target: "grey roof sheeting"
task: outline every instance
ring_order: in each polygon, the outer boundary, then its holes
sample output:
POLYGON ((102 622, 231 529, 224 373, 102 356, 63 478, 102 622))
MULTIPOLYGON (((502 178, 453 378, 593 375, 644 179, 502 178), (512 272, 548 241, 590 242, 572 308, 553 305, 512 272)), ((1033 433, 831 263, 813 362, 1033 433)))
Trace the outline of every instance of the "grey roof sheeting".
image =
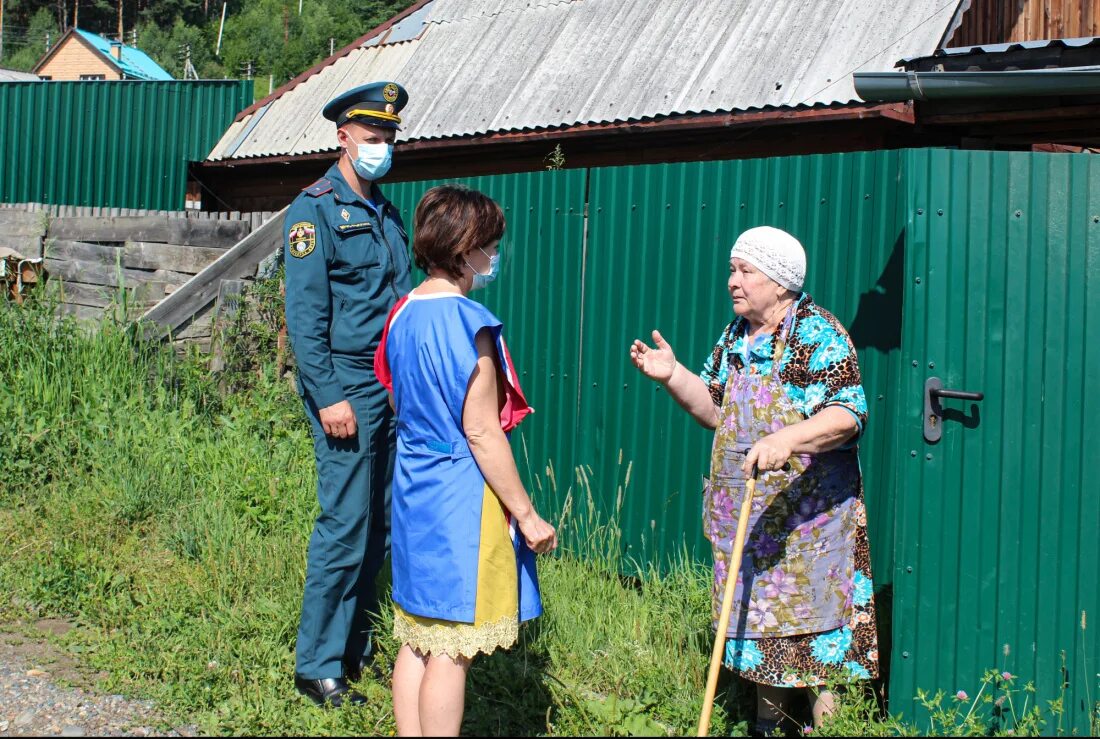
MULTIPOLYGON (((662 116, 859 102, 852 79, 853 71, 891 71, 897 58, 933 52, 953 16, 959 0, 773 0, 765 4, 757 0, 437 0, 422 8, 422 33, 411 40, 357 48, 232 126, 209 156, 210 160, 299 155, 336 150, 335 131, 319 110, 326 100, 354 86, 375 79, 395 79, 409 90, 410 102, 401 115, 407 123, 398 140, 409 141, 650 119, 662 116)), ((401 37, 410 36, 407 23, 401 37)))
POLYGON ((928 59, 975 54, 998 54, 1012 51, 1027 50, 1037 50, 1061 47, 1066 48, 1083 48, 1091 46, 1100 46, 1100 37, 1079 37, 1071 38, 1041 40, 944 48, 938 49, 927 55, 904 58, 897 62, 897 67, 928 59))

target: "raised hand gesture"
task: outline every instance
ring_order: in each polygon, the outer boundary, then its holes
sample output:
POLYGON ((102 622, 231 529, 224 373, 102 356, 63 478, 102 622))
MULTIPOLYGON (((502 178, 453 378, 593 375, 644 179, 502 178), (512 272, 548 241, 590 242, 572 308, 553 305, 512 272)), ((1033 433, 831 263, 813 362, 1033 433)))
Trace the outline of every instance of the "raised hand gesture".
POLYGON ((677 361, 672 349, 657 330, 653 330, 652 335, 655 347, 650 347, 640 340, 635 340, 630 348, 630 357, 635 366, 647 377, 658 382, 666 383, 670 380, 677 365, 677 361))

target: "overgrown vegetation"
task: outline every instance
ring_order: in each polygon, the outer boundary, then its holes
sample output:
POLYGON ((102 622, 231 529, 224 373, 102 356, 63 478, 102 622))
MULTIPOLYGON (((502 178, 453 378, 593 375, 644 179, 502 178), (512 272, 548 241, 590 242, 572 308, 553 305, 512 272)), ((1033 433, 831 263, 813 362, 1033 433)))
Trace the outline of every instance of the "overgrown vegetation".
MULTIPOLYGON (((255 78, 256 96, 266 95, 270 85, 277 87, 412 4, 412 0, 236 0, 227 1, 225 24, 221 27, 222 2, 215 0, 135 0, 121 3, 124 42, 138 46, 178 80, 184 78, 188 59, 200 78, 255 78)), ((75 0, 6 0, 2 67, 29 71, 75 21, 79 28, 111 38, 118 38, 120 0, 80 0, 78 13, 75 0)))
MULTIPOLYGON (((168 349, 138 343, 126 327, 108 322, 95 332, 51 318, 47 307, 20 309, 0 302, 0 424, 7 442, 0 458, 0 587, 14 599, 0 604, 10 617, 20 609, 72 618, 80 625, 60 640, 92 670, 106 672, 102 689, 156 699, 168 717, 215 734, 390 734, 394 730, 386 681, 367 680, 362 687, 372 701, 365 707, 324 713, 292 692, 293 653, 308 536, 316 510, 312 445, 298 399, 288 383, 277 377, 263 310, 242 315, 235 340, 258 360, 246 365, 227 355, 232 381, 212 376, 198 357, 175 357, 168 349)), ((582 474, 555 519, 564 535, 561 553, 540 562, 546 615, 523 629, 519 647, 477 661, 472 671, 464 733, 483 735, 692 735, 698 717, 710 650, 708 570, 683 559, 661 574, 646 562, 622 566, 616 522, 600 517, 582 474), (627 580, 624 569, 641 573, 627 580)), ((926 697, 932 718, 919 733, 1032 733, 1053 728, 1051 711, 998 671, 973 698, 926 697)), ((918 729, 881 716, 873 696, 851 691, 823 735, 913 735, 918 729)), ((750 695, 724 676, 712 729, 718 735, 746 733, 750 695)), ((376 660, 384 676, 389 674, 397 646, 387 637, 376 660)), ((278 293, 277 282, 257 288, 270 302, 278 293)))

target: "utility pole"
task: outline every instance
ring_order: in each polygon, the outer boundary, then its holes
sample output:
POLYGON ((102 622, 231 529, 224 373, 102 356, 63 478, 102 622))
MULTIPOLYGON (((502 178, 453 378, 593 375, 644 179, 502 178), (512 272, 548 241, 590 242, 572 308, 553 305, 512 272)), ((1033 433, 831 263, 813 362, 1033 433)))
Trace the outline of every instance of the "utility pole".
POLYGON ((331 57, 334 53, 334 38, 330 36, 330 47, 329 56, 331 57))
POLYGON ((269 75, 269 93, 267 94, 271 95, 273 91, 273 73, 269 75))
POLYGON ((78 29, 79 8, 80 0, 74 0, 74 6, 73 27, 78 29))
POLYGON ((220 46, 222 39, 222 31, 223 33, 225 19, 227 2, 223 2, 223 7, 221 15, 216 51, 216 56, 220 56, 220 46))
POLYGON ((118 0, 118 34, 119 42, 123 44, 125 43, 124 25, 123 18, 123 0, 118 0))

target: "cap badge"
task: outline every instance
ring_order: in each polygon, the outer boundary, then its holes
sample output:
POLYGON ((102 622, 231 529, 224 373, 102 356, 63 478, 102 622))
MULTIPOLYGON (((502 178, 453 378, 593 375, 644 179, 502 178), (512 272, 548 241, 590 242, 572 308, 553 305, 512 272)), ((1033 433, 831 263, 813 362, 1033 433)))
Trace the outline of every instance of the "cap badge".
POLYGON ((385 101, 392 103, 398 99, 399 93, 397 85, 393 83, 389 83, 382 89, 382 94, 385 101))

